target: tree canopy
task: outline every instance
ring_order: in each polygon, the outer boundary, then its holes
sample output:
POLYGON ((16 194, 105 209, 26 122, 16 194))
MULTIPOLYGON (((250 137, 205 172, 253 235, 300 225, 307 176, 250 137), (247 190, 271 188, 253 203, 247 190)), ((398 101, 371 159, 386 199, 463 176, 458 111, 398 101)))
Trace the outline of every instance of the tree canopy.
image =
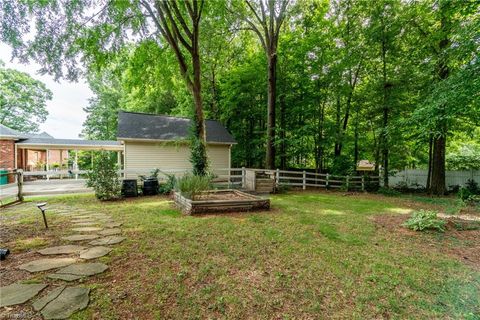
POLYGON ((47 101, 52 99, 52 92, 40 81, 33 78, 26 73, 18 71, 13 69, 5 68, 4 63, 0 60, 0 123, 18 131, 25 132, 36 132, 39 128, 39 124, 44 122, 49 114, 46 108, 47 101))
MULTIPOLYGON (((388 185, 388 176, 406 167, 429 169, 428 184, 436 194, 445 192, 445 167, 469 167, 467 159, 460 165, 453 165, 454 155, 476 154, 474 143, 480 122, 479 82, 480 4, 476 1, 427 0, 423 1, 383 0, 377 1, 344 0, 266 1, 129 1, 21 2, 11 0, 2 2, 2 12, 7 18, 1 27, 1 39, 14 47, 14 56, 20 59, 34 59, 44 67, 41 71, 72 79, 85 74, 95 95, 86 109, 89 115, 83 132, 91 138, 114 137, 116 112, 121 109, 188 116, 198 119, 200 110, 209 118, 221 120, 239 141, 232 154, 232 166, 295 168, 311 168, 317 171, 344 174, 354 172, 357 161, 368 158, 386 173, 384 182, 388 185)), ((202 137, 201 128, 197 126, 197 136, 202 137)))

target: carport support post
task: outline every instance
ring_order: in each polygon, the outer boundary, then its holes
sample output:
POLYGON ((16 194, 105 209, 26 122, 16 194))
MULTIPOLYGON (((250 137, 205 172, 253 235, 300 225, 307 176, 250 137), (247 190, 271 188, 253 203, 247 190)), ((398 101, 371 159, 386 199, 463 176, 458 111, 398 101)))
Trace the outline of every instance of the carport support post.
POLYGON ((78 150, 75 150, 75 159, 74 168, 73 168, 75 172, 75 180, 78 180, 78 150))
POLYGON ((49 149, 46 149, 46 169, 47 175, 46 173, 47 181, 49 181, 49 173, 48 175, 49 169, 49 149))
POLYGON ((121 151, 117 151, 117 161, 118 171, 120 174, 121 176, 121 169, 122 171, 121 164, 121 151))

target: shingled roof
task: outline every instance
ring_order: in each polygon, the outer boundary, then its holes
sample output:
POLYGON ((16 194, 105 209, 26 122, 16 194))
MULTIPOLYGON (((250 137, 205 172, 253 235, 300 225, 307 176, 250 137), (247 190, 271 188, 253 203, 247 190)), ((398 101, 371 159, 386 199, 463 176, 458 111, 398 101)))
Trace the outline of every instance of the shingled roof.
POLYGON ((25 134, 10 128, 2 124, 0 124, 0 138, 14 139, 15 140, 27 138, 27 135, 25 134))
MULTIPOLYGON (((150 114, 131 112, 119 111, 117 139, 122 140, 134 139, 139 140, 155 140, 172 141, 188 139, 191 125, 191 120, 187 118, 150 114)), ((205 120, 206 126, 207 142, 212 143, 216 143, 235 144, 236 142, 234 138, 220 122, 213 120, 205 120)))

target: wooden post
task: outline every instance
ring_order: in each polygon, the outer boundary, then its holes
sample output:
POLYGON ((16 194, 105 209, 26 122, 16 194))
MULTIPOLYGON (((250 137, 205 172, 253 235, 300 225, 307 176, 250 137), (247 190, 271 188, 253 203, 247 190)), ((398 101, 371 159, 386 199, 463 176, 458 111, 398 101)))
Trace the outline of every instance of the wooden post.
POLYGON ((242 187, 245 188, 246 188, 246 171, 245 167, 242 167, 242 187))
POLYGON ((302 189, 305 190, 306 188, 306 172, 304 169, 303 174, 303 178, 302 189))
POLYGON ((329 187, 329 175, 327 172, 326 177, 326 186, 325 186, 327 190, 329 187))
POLYGON ((276 171, 276 175, 275 180, 276 180, 275 182, 277 187, 279 186, 280 182, 280 171, 277 167, 276 171))
POLYGON ((17 196, 19 201, 23 201, 24 200, 23 191, 23 170, 19 169, 18 169, 16 173, 17 175, 17 182, 18 192, 17 196))
POLYGON ((362 177, 361 188, 364 193, 365 190, 365 177, 363 174, 362 177))
POLYGON ((346 188, 348 192, 349 189, 349 177, 347 174, 346 179, 346 188))

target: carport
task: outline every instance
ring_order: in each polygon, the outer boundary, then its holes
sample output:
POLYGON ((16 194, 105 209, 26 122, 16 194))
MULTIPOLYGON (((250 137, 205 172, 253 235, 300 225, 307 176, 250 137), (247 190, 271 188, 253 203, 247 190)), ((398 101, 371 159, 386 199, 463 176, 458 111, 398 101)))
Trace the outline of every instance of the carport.
POLYGON ((15 145, 15 167, 24 170, 26 176, 36 175, 39 176, 46 176, 47 180, 53 175, 67 175, 75 174, 75 178, 78 179, 78 174, 82 172, 78 164, 78 153, 80 150, 87 151, 112 151, 117 153, 118 165, 121 170, 123 166, 123 157, 124 147, 121 142, 108 140, 92 140, 70 139, 40 138, 31 138, 19 141, 15 145), (70 159, 71 151, 73 151, 73 159, 70 159), (72 164, 69 167, 68 163, 72 164))

